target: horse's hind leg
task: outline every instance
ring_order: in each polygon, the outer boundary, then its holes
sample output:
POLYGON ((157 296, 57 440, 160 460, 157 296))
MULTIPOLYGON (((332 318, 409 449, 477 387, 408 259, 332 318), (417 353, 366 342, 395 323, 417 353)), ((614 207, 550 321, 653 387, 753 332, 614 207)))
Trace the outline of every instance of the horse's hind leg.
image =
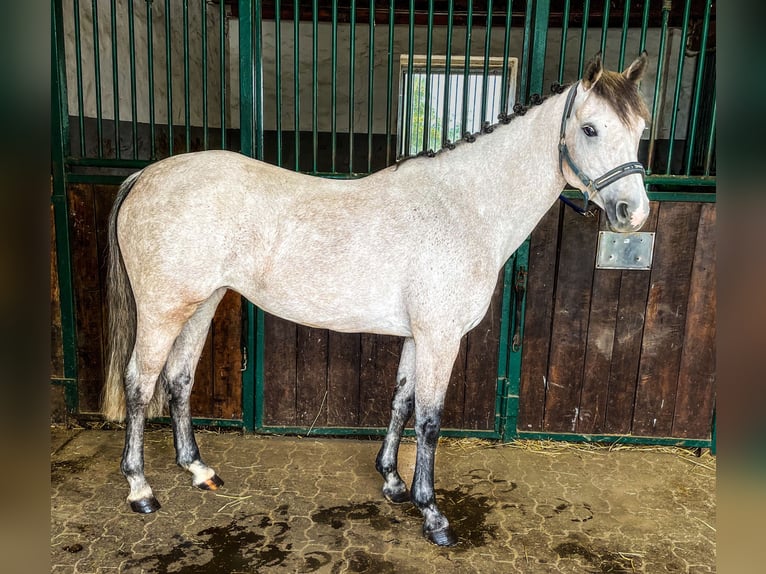
POLYGON ((402 503, 410 500, 406 486, 398 472, 398 451, 402 432, 414 409, 415 369, 415 347, 413 338, 407 338, 404 342, 397 375, 397 387, 392 402, 392 411, 391 418, 385 438, 376 459, 376 468, 385 480, 382 491, 386 499, 395 503, 402 503))
POLYGON ((205 342, 214 313, 227 289, 223 288, 215 292, 210 298, 203 302, 186 324, 173 345, 162 375, 167 385, 170 396, 169 402, 177 464, 193 474, 193 485, 206 490, 214 490, 223 485, 223 481, 216 475, 215 471, 202 461, 192 427, 189 399, 193 384, 195 370, 205 342))

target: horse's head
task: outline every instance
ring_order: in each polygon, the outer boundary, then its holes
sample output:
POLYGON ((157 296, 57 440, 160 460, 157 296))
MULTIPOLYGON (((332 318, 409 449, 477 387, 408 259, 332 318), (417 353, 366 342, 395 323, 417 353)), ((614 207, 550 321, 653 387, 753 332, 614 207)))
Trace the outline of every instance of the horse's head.
POLYGON ((570 91, 562 121, 559 147, 562 172, 568 184, 582 191, 586 198, 605 210, 611 229, 621 232, 634 231, 641 227, 649 215, 649 202, 643 182, 644 169, 636 158, 641 135, 650 116, 647 108, 638 90, 638 83, 647 65, 647 57, 645 52, 621 73, 604 70, 599 54, 588 63, 583 77, 570 91))

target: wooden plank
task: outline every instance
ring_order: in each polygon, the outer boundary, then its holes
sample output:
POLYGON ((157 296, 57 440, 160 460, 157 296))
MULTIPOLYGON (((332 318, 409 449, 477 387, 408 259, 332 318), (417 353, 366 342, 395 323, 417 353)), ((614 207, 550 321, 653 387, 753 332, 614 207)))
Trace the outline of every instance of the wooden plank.
POLYGON ((77 347, 79 403, 81 412, 97 412, 100 407, 100 395, 103 384, 103 345, 104 339, 102 309, 102 295, 99 277, 99 260, 96 230, 94 189, 92 185, 71 185, 68 189, 70 224, 70 235, 77 336, 77 347))
POLYGON ((545 383, 547 374, 556 268, 557 252, 559 240, 560 202, 556 202, 541 220, 531 235, 528 277, 525 301, 525 314, 519 408, 518 429, 526 431, 543 431, 542 426, 545 402, 545 383))
POLYGON ((55 224, 54 207, 52 202, 50 208, 50 235, 51 239, 50 252, 50 290, 51 334, 51 356, 50 369, 51 377, 64 378, 64 360, 62 323, 60 303, 60 294, 57 261, 56 231, 55 224))
POLYGON ((464 410, 467 384, 466 377, 466 367, 468 340, 470 334, 465 336, 461 339, 459 351, 454 363, 445 399, 442 423, 442 428, 463 428, 464 420, 464 410))
POLYGON ((667 436, 671 434, 686 316, 690 279, 701 205, 693 203, 663 203, 659 210, 653 267, 647 305, 633 423, 633 434, 645 436, 667 436))
MULTIPOLYGON (((626 270, 621 273, 619 289, 619 296, 611 360, 608 378, 606 382, 606 412, 604 413, 603 432, 617 434, 628 434, 631 430, 645 316, 646 312, 646 303, 650 280, 650 272, 645 270, 626 270)), ((650 213, 642 231, 656 231, 660 202, 651 202, 650 213)))
POLYGON ((691 279, 687 315, 672 430, 672 436, 688 438, 710 438, 715 401, 716 361, 716 243, 715 238, 716 206, 712 204, 702 205, 691 279))
POLYGON ((494 428, 498 357, 503 284, 501 271, 487 313, 480 323, 467 336, 467 343, 465 377, 465 399, 463 428, 472 429, 490 430, 494 428))
POLYGON ((264 424, 271 425, 296 425, 296 381, 297 325, 293 323, 266 313, 264 320, 264 424))
POLYGON ((213 348, 213 340, 212 333, 208 332, 204 346, 195 370, 194 382, 190 398, 190 408, 193 416, 200 417, 213 417, 213 408, 212 398, 213 394, 213 357, 214 353, 213 348))
POLYGON ((359 405, 359 386, 361 343, 361 335, 341 333, 329 331, 328 369, 327 426, 354 426, 358 425, 359 405))
POLYGON ((319 329, 298 325, 297 330, 296 383, 296 423, 301 426, 326 426, 327 420, 327 373, 329 332, 324 329, 319 329))
POLYGON ((241 345, 242 331, 242 296, 232 291, 227 291, 219 305, 212 324, 213 359, 212 363, 213 385, 211 396, 212 408, 209 416, 217 418, 242 420, 242 378, 241 374, 242 360, 242 349, 241 345))
POLYGON ((396 384, 396 377, 403 339, 399 337, 380 335, 362 334, 361 339, 361 349, 359 419, 360 426, 386 427, 390 419, 391 402, 396 384))
POLYGON ((552 325, 550 359, 548 370, 547 387, 543 428, 550 432, 573 432, 576 428, 582 387, 585 349, 590 307, 597 240, 598 222, 597 218, 584 218, 572 210, 565 210, 563 220, 559 264, 552 325))

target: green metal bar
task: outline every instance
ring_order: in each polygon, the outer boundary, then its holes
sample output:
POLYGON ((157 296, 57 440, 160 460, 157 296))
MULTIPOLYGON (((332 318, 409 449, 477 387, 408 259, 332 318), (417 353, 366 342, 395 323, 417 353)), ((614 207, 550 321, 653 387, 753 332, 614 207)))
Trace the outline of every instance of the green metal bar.
POLYGON ((519 102, 523 103, 527 100, 528 96, 529 74, 532 33, 532 25, 534 10, 534 3, 529 1, 526 4, 524 27, 524 32, 522 44, 521 69, 519 95, 519 102))
POLYGON ((331 41, 331 168, 332 172, 336 172, 337 136, 337 68, 338 46, 338 0, 333 0, 332 4, 331 41))
POLYGON ((520 431, 514 438, 518 440, 551 440, 568 442, 601 443, 643 445, 670 446, 692 448, 710 448, 712 441, 708 439, 690 439, 667 437, 648 437, 629 435, 594 435, 567 433, 520 431))
POLYGON ((694 91, 690 114, 690 127, 687 137, 687 151, 685 165, 685 174, 691 175, 691 166, 693 155, 694 144, 696 140, 699 112, 702 90, 703 73, 704 69, 709 27, 710 15, 712 2, 706 0, 702 27, 694 91))
POLYGON ((201 63, 202 85, 202 107, 203 141, 203 149, 209 149, 209 122, 208 99, 208 68, 207 64, 208 60, 207 25, 207 1, 200 2, 201 12, 201 44, 202 58, 201 63))
POLYGON ((138 128, 137 105, 137 87, 136 70, 135 45, 134 0, 128 0, 128 15, 129 47, 130 77, 131 113, 131 132, 132 136, 131 140, 133 153, 133 159, 137 159, 138 155, 138 128))
POLYGON ((78 103, 79 148, 81 157, 86 155, 85 142, 84 113, 83 81, 82 76, 82 55, 81 44, 80 15, 79 0, 74 0, 73 10, 74 12, 74 23, 76 66, 77 95, 78 103))
POLYGON ((564 78, 566 55, 566 44, 568 36, 569 26, 569 19, 571 6, 570 5, 570 0, 565 0, 564 11, 562 19, 562 26, 559 67, 558 78, 558 83, 563 85, 564 78))
POLYGON ((276 161, 278 166, 283 166, 282 142, 283 140, 282 127, 282 47, 281 24, 281 4, 280 0, 275 0, 275 16, 274 20, 275 28, 275 116, 276 138, 276 161))
POLYGON ((415 19, 415 5, 414 0, 410 0, 409 22, 408 29, 408 61, 406 79, 406 97, 400 112, 403 119, 402 132, 404 135, 404 155, 409 155, 411 147, 411 135, 413 107, 413 70, 415 19))
POLYGON ((673 155, 679 105, 684 65, 685 58, 684 53, 687 40, 691 0, 686 0, 683 17, 682 26, 682 34, 679 46, 679 53, 673 102, 671 124, 669 136, 669 141, 667 157, 667 165, 666 174, 670 174, 673 155))
POLYGON ((394 42, 394 33, 395 29, 394 24, 395 4, 395 0, 390 0, 388 20, 388 45, 386 104, 386 164, 392 163, 391 144, 391 125, 392 109, 393 87, 393 64, 394 42))
POLYGON ((147 39, 148 85, 149 113, 150 139, 150 159, 156 160, 156 123, 155 108, 154 85, 153 26, 153 11, 152 13, 153 0, 146 0, 147 39))
POLYGON ((650 0, 644 0, 644 9, 642 17, 642 23, 640 39, 639 46, 639 54, 645 50, 646 44, 647 35, 649 18, 650 10, 650 0))
POLYGON ((460 134, 465 135, 468 131, 467 121, 468 113, 469 84, 470 70, 470 63, 473 17, 473 0, 468 0, 465 30, 466 30, 465 45, 465 56, 463 74, 463 85, 460 134))
POLYGON ((652 109, 652 116, 653 120, 650 126, 650 131, 647 155, 646 168, 647 174, 651 174, 654 161, 654 153, 657 135, 661 121, 661 100, 664 90, 665 70, 667 46, 668 25, 671 7, 670 2, 663 2, 660 37, 659 52, 657 59, 658 64, 652 109))
POLYGON ((423 127, 422 142, 422 149, 427 150, 431 149, 430 132, 431 134, 431 82, 432 72, 433 38, 434 8, 434 0, 429 0, 428 9, 427 43, 426 54, 425 86, 424 95, 423 127))
MULTIPOLYGON (((239 0, 240 15, 243 9, 248 14, 244 23, 240 17, 240 42, 243 42, 242 28, 246 23, 248 29, 244 33, 248 45, 244 46, 240 43, 240 49, 247 47, 250 51, 243 57, 240 50, 240 81, 243 82, 243 65, 247 68, 244 79, 246 83, 245 86, 249 88, 245 101, 240 100, 240 107, 246 104, 250 104, 248 134, 251 138, 249 145, 249 154, 253 153, 254 140, 252 107, 254 94, 254 90, 252 62, 253 54, 252 7, 251 2, 239 0)), ((225 27, 226 21, 225 2, 221 1, 219 5, 219 45, 220 79, 220 112, 221 134, 221 149, 228 149, 226 114, 227 110, 226 67, 226 55, 227 51, 225 27)), ((244 132, 240 131, 240 139, 244 136, 244 132)), ((261 4, 256 1, 257 6, 261 4)), ((242 123, 239 128, 242 130, 242 123)))
POLYGON ((492 19, 493 4, 492 0, 487 0, 487 7, 486 23, 485 32, 484 58, 482 80, 482 95, 480 111, 482 125, 486 120, 487 110, 487 93, 489 73, 489 63, 491 51, 491 41, 492 19))
POLYGON ((245 418, 252 424, 247 428, 254 428, 261 429, 264 425, 265 396, 264 392, 265 378, 264 374, 265 370, 265 315, 262 310, 250 304, 249 315, 250 321, 255 321, 255 328, 254 332, 250 331, 249 336, 253 338, 248 340, 250 347, 254 352, 255 361, 254 368, 254 400, 249 403, 255 406, 254 410, 245 413, 245 418))
POLYGON ((263 34, 262 19, 262 2, 254 1, 253 22, 253 49, 251 53, 253 59, 252 66, 253 70, 254 92, 254 111, 253 116, 255 143, 255 157, 260 160, 264 160, 264 154, 263 103, 263 51, 262 38, 263 34))
MULTIPOLYGON (((297 435, 306 436, 310 435, 321 436, 384 436, 388 429, 381 427, 321 427, 275 426, 267 426, 258 428, 259 433, 279 435, 297 435)), ((475 438, 491 440, 496 440, 502 438, 494 430, 481 430, 445 428, 441 430, 440 436, 458 438, 475 438)), ((402 435, 406 437, 415 437, 415 431, 410 428, 405 428, 402 435)))
POLYGON ((64 397, 67 413, 72 414, 77 414, 79 407, 79 388, 78 381, 74 379, 70 379, 52 378, 50 382, 53 385, 64 387, 64 397))
MULTIPOLYGON (((70 157, 66 159, 66 163, 71 166, 103 167, 126 168, 130 169, 135 168, 141 169, 151 163, 147 160, 122 159, 118 160, 106 158, 78 158, 70 157)), ((68 174, 68 181, 75 177, 79 174, 68 174)))
POLYGON ((92 14, 94 53, 95 83, 96 101, 98 157, 103 157, 103 136, 102 113, 101 78, 100 67, 100 51, 98 27, 98 5, 96 0, 92 0, 92 14))
POLYGON ((710 174, 715 146, 715 136, 716 114, 716 89, 714 85, 713 100, 713 107, 711 117, 711 128, 707 144, 707 149, 704 168, 704 175, 709 176, 710 174))
POLYGON ((450 107, 451 69, 452 47, 453 32, 454 2, 448 2, 447 26, 446 31, 446 55, 444 76, 445 82, 442 116, 442 128, 441 132, 442 136, 441 147, 443 148, 450 139, 450 130, 449 113, 450 107))
POLYGON ((541 94, 543 90, 544 72, 547 43, 547 34, 550 11, 550 0, 538 0, 536 7, 534 21, 533 50, 531 56, 532 67, 530 73, 530 81, 529 88, 530 94, 533 93, 541 94))
POLYGON ((502 113, 509 113, 509 100, 510 96, 508 88, 508 62, 510 54, 510 41, 512 26, 512 0, 507 0, 506 4, 504 45, 503 46, 503 60, 501 80, 502 84, 501 98, 501 102, 500 106, 502 113))
POLYGON ((626 49, 629 24, 629 20, 631 12, 630 7, 630 0, 624 0, 623 9, 623 14, 622 31, 618 65, 619 71, 624 69, 626 49))
POLYGON ((65 159, 69 153, 69 118, 68 114, 62 4, 60 0, 51 3, 51 20, 52 30, 51 53, 51 168, 53 187, 51 200, 53 204, 59 294, 59 301, 61 316, 64 377, 77 382, 77 351, 74 295, 70 248, 68 207, 66 189, 65 159))
MULTIPOLYGON (((239 49, 240 53, 239 70, 240 84, 239 88, 240 110, 240 122, 241 140, 240 144, 241 152, 250 157, 255 157, 257 152, 254 133, 255 100, 254 67, 253 57, 254 51, 252 4, 250 0, 239 0, 239 49)), ((223 98, 221 104, 222 111, 225 106, 223 98)))
POLYGON ((607 45, 607 38, 609 19, 611 1, 605 1, 603 7, 603 12, 601 36, 600 51, 605 59, 607 53, 606 49, 607 45))
MULTIPOLYGON (((244 421, 235 419, 206 418, 200 417, 192 417, 192 424, 195 426, 202 426, 224 428, 240 428, 244 427, 248 430, 244 421)), ((154 417, 156 418, 149 419, 148 422, 159 424, 171 424, 171 417, 154 417)))
MULTIPOLYGON (((716 194, 712 192, 693 192, 671 191, 648 191, 647 194, 650 200, 655 201, 689 202, 714 203, 717 201, 716 194)), ((651 181, 645 181, 646 185, 661 184, 674 185, 680 187, 684 185, 705 186, 716 186, 715 178, 701 179, 695 182, 679 183, 683 176, 659 176, 660 181, 655 183, 651 181)), ((563 192, 564 196, 569 199, 577 199, 581 198, 581 192, 574 190, 568 189, 563 192)), ((647 176, 647 180, 651 179, 647 176)))
POLYGON ((313 163, 313 171, 316 172, 318 168, 318 113, 318 0, 314 0, 312 7, 312 29, 313 33, 312 40, 312 134, 312 141, 313 147, 312 151, 313 163))
POLYGON ((586 50, 588 26, 590 11, 590 0, 585 0, 583 8, 582 26, 581 31, 579 56, 578 75, 578 79, 582 77, 586 56, 586 50))
POLYGON ((168 154, 172 156, 174 152, 173 131, 173 118, 172 75, 171 33, 170 0, 165 0, 165 42, 166 64, 166 80, 167 92, 166 96, 167 116, 168 142, 168 154))
POLYGON ((182 15, 183 29, 182 33, 183 43, 183 66, 184 88, 184 113, 185 135, 185 146, 188 153, 191 149, 191 107, 190 84, 189 38, 189 27, 188 0, 183 0, 182 5, 182 15))
POLYGON ((374 65, 375 43, 375 29, 376 25, 375 18, 375 0, 370 0, 369 7, 368 49, 368 92, 367 96, 368 104, 367 114, 368 122, 367 128, 368 138, 368 144, 367 173, 372 172, 373 140, 374 98, 374 65))
POLYGON ((113 104, 114 126, 114 135, 115 157, 119 160, 121 155, 120 128, 120 103, 119 82, 118 59, 118 44, 116 18, 116 0, 111 0, 110 9, 110 22, 111 44, 112 67, 113 104))
POLYGON ((717 455, 717 420, 716 411, 714 410, 712 423, 710 451, 712 455, 717 455))
POLYGON ((355 62, 356 19, 356 0, 351 0, 350 7, 349 54, 349 93, 348 112, 349 116, 348 120, 349 142, 349 163, 348 172, 353 172, 354 142, 354 133, 355 129, 354 112, 355 62))
MULTIPOLYGON (((66 178, 67 183, 80 183, 87 184, 110 185, 118 186, 125 181, 125 175, 106 175, 97 173, 83 174, 75 174, 69 173, 66 178)), ((109 163, 107 167, 113 167, 113 163, 109 163)), ((151 164, 147 160, 146 165, 151 164)))
MULTIPOLYGON (((515 291, 515 284, 512 283, 511 289, 514 306, 520 305, 520 315, 518 325, 515 316, 510 316, 508 320, 509 328, 513 331, 518 331, 520 344, 514 345, 512 338, 507 342, 508 363, 507 370, 507 382, 505 394, 505 407, 502 412, 504 421, 503 430, 503 440, 507 441, 516 436, 518 429, 518 418, 521 372, 522 349, 525 314, 525 302, 516 300, 519 295, 515 291)), ((515 282, 518 272, 526 273, 529 267, 530 240, 528 237, 517 250, 514 260, 512 281, 515 282)))
POLYGON ((500 434, 504 433, 504 418, 501 414, 505 412, 508 381, 508 354, 509 322, 511 318, 511 307, 513 276, 513 271, 515 260, 515 255, 506 262, 504 267, 501 311, 500 334, 498 348, 498 361, 495 406, 495 431, 500 434))
POLYGON ((300 171, 300 141, 301 137, 300 118, 300 4, 299 0, 294 0, 293 9, 293 33, 294 55, 294 139, 295 171, 300 171))

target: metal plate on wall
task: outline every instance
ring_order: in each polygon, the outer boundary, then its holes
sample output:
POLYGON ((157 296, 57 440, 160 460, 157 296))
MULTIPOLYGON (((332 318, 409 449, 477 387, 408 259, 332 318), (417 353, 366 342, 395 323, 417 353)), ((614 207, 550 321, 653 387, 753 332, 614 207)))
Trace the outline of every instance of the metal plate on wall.
POLYGON ((655 232, 641 232, 623 233, 607 231, 600 231, 599 236, 596 263, 596 268, 601 269, 651 269, 655 232))

